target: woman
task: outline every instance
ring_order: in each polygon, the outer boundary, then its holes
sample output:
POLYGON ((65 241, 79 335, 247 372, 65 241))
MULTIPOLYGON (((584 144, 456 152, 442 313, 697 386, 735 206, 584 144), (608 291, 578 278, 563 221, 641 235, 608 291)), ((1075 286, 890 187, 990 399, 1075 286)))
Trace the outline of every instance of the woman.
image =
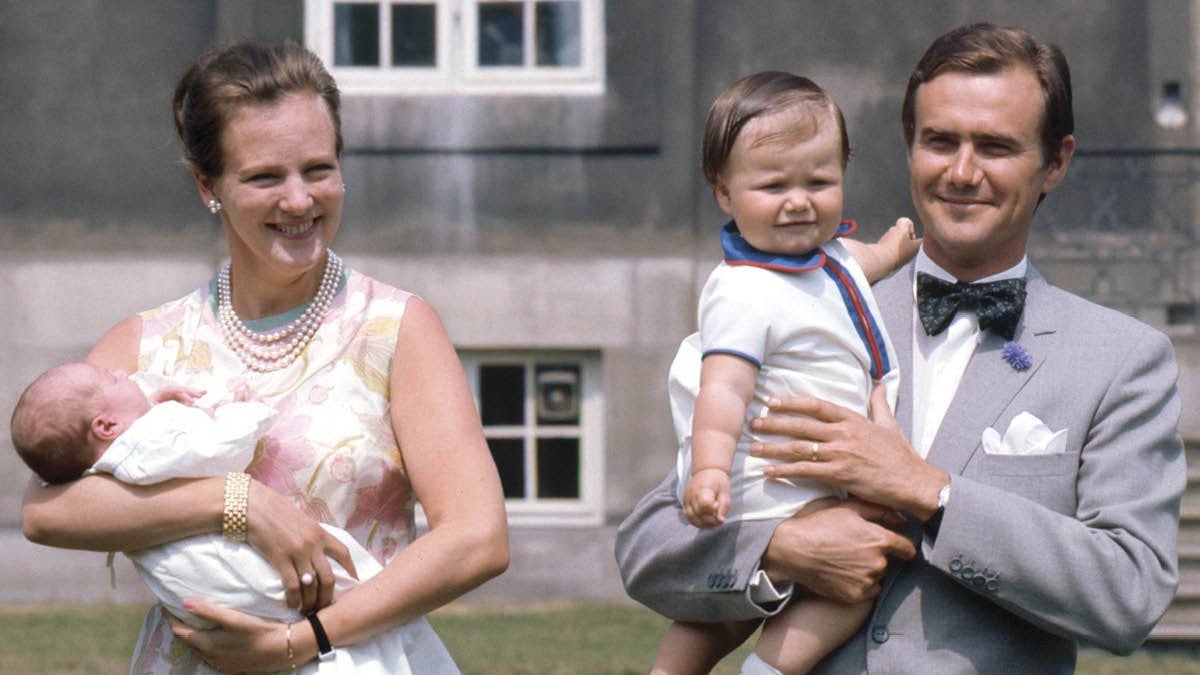
POLYGON ((249 473, 248 491, 237 475, 132 488, 103 477, 88 477, 64 486, 29 485, 21 517, 26 536, 39 544, 104 551, 132 550, 213 531, 246 538, 282 574, 289 604, 314 613, 314 619, 285 626, 196 600, 187 608, 218 625, 214 630, 196 630, 152 608, 139 638, 132 672, 197 672, 204 662, 221 671, 282 670, 317 659, 319 648, 352 644, 421 616, 500 573, 508 564, 507 531, 502 492, 461 367, 435 312, 424 301, 344 268, 329 247, 340 225, 344 189, 339 164, 341 144, 338 90, 315 56, 298 46, 264 47, 244 43, 209 55, 194 64, 174 92, 175 123, 203 205, 222 219, 231 261, 216 280, 187 296, 125 320, 104 335, 87 360, 106 369, 157 372, 201 389, 249 387, 279 412, 279 419, 249 473), (328 556, 352 568, 347 550, 316 521, 347 528, 384 565, 384 570, 331 604, 334 579, 328 556), (414 495, 425 509, 430 532, 412 539, 414 495))

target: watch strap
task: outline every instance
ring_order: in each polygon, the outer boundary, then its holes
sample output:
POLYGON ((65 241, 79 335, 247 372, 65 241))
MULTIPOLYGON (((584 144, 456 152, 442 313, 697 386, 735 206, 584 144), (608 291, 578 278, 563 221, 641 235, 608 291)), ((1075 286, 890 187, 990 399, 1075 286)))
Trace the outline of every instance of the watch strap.
POLYGON ((323 626, 317 616, 317 611, 305 615, 312 628, 317 645, 319 654, 319 659, 323 661, 333 656, 334 649, 323 626))

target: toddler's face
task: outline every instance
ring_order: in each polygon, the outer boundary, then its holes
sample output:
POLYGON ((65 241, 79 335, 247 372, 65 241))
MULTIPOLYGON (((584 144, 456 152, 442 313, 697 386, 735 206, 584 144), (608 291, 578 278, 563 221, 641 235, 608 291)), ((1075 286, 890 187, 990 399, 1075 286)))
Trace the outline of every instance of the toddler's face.
POLYGON ((783 111, 753 119, 742 129, 734 143, 717 191, 717 201, 721 208, 733 217, 742 236, 753 246, 762 251, 792 255, 807 253, 831 238, 841 222, 843 199, 843 174, 841 138, 832 111, 783 111))

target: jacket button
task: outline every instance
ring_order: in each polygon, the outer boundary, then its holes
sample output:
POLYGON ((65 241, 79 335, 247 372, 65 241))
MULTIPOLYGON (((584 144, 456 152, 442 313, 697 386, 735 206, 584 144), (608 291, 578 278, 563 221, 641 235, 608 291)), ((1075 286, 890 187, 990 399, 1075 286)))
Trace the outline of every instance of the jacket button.
POLYGON ((872 628, 871 635, 872 640, 881 644, 886 642, 890 636, 889 632, 885 626, 876 626, 872 628))

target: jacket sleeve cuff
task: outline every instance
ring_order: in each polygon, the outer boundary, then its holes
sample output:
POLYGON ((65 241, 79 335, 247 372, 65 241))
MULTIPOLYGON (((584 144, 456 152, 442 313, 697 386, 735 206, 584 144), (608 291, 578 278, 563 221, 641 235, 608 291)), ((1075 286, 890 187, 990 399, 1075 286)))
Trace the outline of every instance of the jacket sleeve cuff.
POLYGON ((780 612, 787 604, 794 592, 794 583, 788 582, 777 587, 763 570, 757 569, 752 573, 745 592, 748 601, 762 610, 766 616, 772 616, 780 612))

